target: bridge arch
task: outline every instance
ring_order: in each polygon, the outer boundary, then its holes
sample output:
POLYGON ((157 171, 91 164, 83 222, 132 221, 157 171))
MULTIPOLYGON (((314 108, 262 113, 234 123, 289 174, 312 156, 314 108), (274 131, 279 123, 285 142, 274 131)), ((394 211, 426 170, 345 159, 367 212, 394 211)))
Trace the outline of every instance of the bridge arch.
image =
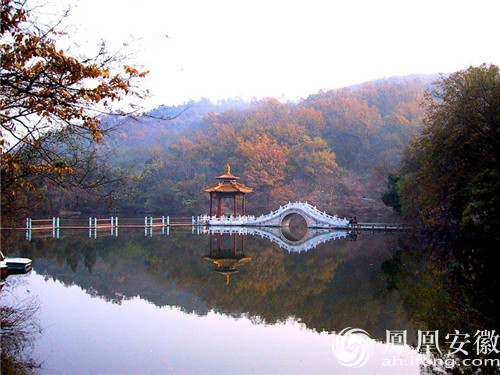
POLYGON ((315 222, 314 221, 307 213, 306 211, 298 208, 290 208, 292 209, 284 210, 279 216, 279 222, 278 226, 285 227, 289 227, 291 221, 294 216, 296 215, 302 218, 305 222, 308 228, 314 227, 315 222))
POLYGON ((255 225, 270 226, 285 227, 289 226, 291 220, 294 215, 298 215, 304 219, 308 228, 330 228, 328 227, 344 228, 348 228, 348 220, 329 215, 319 210, 315 207, 307 203, 299 202, 293 202, 281 207, 277 210, 265 215, 255 218, 255 225))

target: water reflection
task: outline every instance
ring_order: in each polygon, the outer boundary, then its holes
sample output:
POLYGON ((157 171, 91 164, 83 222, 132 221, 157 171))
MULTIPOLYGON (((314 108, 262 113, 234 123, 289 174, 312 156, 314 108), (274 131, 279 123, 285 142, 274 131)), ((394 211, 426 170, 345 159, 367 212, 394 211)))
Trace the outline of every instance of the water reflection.
MULTIPOLYGON (((316 334, 338 332, 347 327, 361 328, 382 344, 387 340, 387 331, 406 331, 408 344, 417 347, 417 330, 438 330, 445 349, 445 335, 456 330, 473 335, 476 329, 497 329, 498 298, 495 293, 498 283, 493 271, 496 257, 492 252, 490 265, 471 261, 469 255, 446 257, 428 244, 409 238, 404 234, 341 233, 316 231, 313 236, 306 235, 292 244, 286 243, 278 232, 252 230, 241 228, 214 228, 193 236, 190 229, 174 228, 169 233, 144 236, 143 231, 123 229, 118 237, 79 238, 74 236, 13 242, 10 254, 33 258, 37 275, 70 286, 78 285, 86 294, 117 306, 130 303, 138 298, 160 308, 170 307, 197 317, 211 317, 215 314, 237 319, 243 318, 265 326, 282 324, 291 321, 298 322, 316 334)), ((71 301, 72 291, 65 298, 71 301)))
POLYGON ((302 232, 298 232, 292 231, 290 227, 253 227, 223 226, 202 227, 201 232, 207 234, 221 234, 230 235, 234 234, 256 236, 267 239, 272 242, 277 244, 281 248, 291 252, 297 252, 308 251, 315 248, 319 245, 327 242, 347 237, 351 239, 356 238, 356 233, 343 230, 334 231, 326 229, 307 228, 302 232))
POLYGON ((238 272, 238 267, 250 261, 251 257, 245 255, 244 252, 245 251, 246 235, 230 234, 224 239, 222 233, 209 233, 209 245, 210 253, 202 258, 218 266, 215 270, 218 274, 225 276, 226 285, 228 285, 230 281, 230 276, 238 272))
POLYGON ((37 296, 30 295, 26 296, 16 296, 13 290, 23 283, 24 279, 21 272, 17 272, 15 276, 6 277, 2 277, 1 281, 0 316, 1 338, 1 364, 2 374, 30 374, 40 367, 42 362, 33 356, 33 350, 36 344, 36 341, 42 333, 42 329, 39 321, 39 316, 40 304, 37 296))
POLYGON ((32 258, 37 272, 68 285, 77 284, 90 294, 118 304, 125 300, 138 296, 158 306, 176 306, 187 312, 205 315, 212 310, 232 316, 250 316, 267 323, 277 323, 294 317, 315 331, 339 331, 348 326, 361 327, 380 340, 385 339, 385 329, 414 329, 408 319, 398 292, 387 288, 387 277, 381 270, 382 263, 391 258, 397 244, 397 236, 387 234, 358 236, 358 241, 351 242, 346 232, 311 231, 312 235, 293 247, 283 242, 278 233, 248 229, 230 233, 227 228, 192 236, 190 231, 177 228, 168 235, 144 236, 141 230, 122 230, 119 237, 78 238, 74 236, 23 241, 20 249, 23 254, 32 258), (230 280, 226 288, 221 288, 221 273, 226 282, 230 280), (210 260, 215 267, 208 267, 203 258, 210 260))

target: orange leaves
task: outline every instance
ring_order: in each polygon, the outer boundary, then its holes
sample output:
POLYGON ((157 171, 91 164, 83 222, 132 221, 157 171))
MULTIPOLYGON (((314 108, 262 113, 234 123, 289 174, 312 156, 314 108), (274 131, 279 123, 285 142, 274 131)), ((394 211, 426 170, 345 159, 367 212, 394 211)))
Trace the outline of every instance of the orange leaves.
POLYGON ((17 3, 6 2, 2 7, 2 21, 12 27, 1 31, 5 33, 9 32, 12 37, 11 41, 1 45, 2 53, 2 83, 6 89, 0 99, 0 112, 2 116, 2 128, 10 126, 6 123, 26 114, 35 113, 46 120, 48 124, 64 123, 66 127, 73 120, 78 127, 82 122, 96 142, 101 138, 97 122, 93 121, 87 112, 92 111, 95 104, 102 102, 106 108, 112 102, 132 93, 130 79, 143 77, 147 74, 129 66, 124 67, 127 76, 122 77, 118 74, 111 76, 109 67, 93 63, 88 64, 66 55, 65 51, 56 49, 54 41, 50 39, 51 32, 44 34, 37 34, 37 28, 20 27, 19 22, 27 19, 17 15, 18 20, 7 20, 16 14, 25 14, 23 9, 16 10, 17 3))
POLYGON ((316 137, 312 139, 305 135, 300 142, 292 148, 293 157, 291 163, 294 167, 297 174, 302 174, 308 177, 314 178, 318 176, 324 177, 329 175, 333 175, 337 170, 338 166, 336 162, 336 157, 334 153, 328 146, 326 141, 320 137, 316 137))
POLYGON ((92 136, 92 137, 96 143, 100 142, 102 138, 102 134, 99 129, 100 119, 96 118, 87 117, 84 122, 83 126, 89 129, 92 136))
POLYGON ((134 75, 139 74, 138 70, 127 65, 125 65, 124 68, 126 73, 130 75, 134 75))
POLYGON ((138 70, 127 65, 125 65, 124 68, 126 73, 131 76, 136 77, 144 78, 149 72, 150 71, 139 72, 138 70))
POLYGON ((7 31, 8 32, 12 29, 17 27, 20 23, 26 21, 26 13, 23 8, 17 8, 12 4, 12 0, 3 0, 1 8, 0 31, 0 35, 4 35, 7 31))
POLYGON ((238 150, 247 160, 247 176, 249 183, 256 185, 267 186, 275 186, 284 180, 286 176, 286 172, 287 156, 289 151, 288 147, 279 145, 276 140, 272 139, 268 134, 256 135, 255 139, 249 140, 238 139, 239 143, 238 150))
POLYGON ((2 0, 1 13, 1 36, 0 53, 2 57, 0 104, 0 142, 2 154, 2 178, 9 183, 9 191, 16 195, 29 181, 35 181, 37 177, 49 175, 55 180, 62 179, 75 172, 72 168, 62 165, 52 165, 51 160, 65 147, 63 143, 69 139, 91 139, 98 144, 102 138, 99 116, 104 111, 109 111, 111 103, 127 95, 140 95, 134 88, 134 81, 148 74, 127 66, 124 71, 112 73, 121 56, 113 55, 102 49, 96 57, 85 59, 78 59, 57 48, 54 40, 58 32, 53 29, 45 30, 31 18, 24 1, 2 0), (4 136, 19 140, 11 150, 4 150, 8 147, 4 136))

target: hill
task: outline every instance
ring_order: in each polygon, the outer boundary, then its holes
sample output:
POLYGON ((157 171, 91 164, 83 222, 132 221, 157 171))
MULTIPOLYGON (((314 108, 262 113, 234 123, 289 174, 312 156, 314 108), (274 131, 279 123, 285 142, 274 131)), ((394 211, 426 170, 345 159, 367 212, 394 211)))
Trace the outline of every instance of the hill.
POLYGON ((201 189, 212 182, 214 177, 222 172, 226 163, 232 164, 233 172, 242 177, 243 182, 255 191, 249 198, 249 213, 263 213, 291 200, 303 200, 318 205, 322 210, 347 216, 357 215, 360 220, 386 220, 392 212, 382 204, 380 197, 386 186, 388 173, 398 166, 402 151, 410 139, 421 132, 424 110, 420 105, 425 91, 430 87, 435 76, 414 76, 378 80, 346 88, 318 92, 298 102, 281 102, 273 97, 249 102, 229 100, 218 103, 203 100, 176 107, 160 107, 134 119, 103 118, 106 127, 117 127, 106 140, 103 150, 112 151, 108 161, 111 172, 119 171, 131 177, 127 182, 107 189, 105 193, 110 199, 105 206, 102 200, 91 202, 87 199, 58 199, 60 208, 73 211, 95 211, 112 209, 119 211, 148 212, 162 214, 201 214, 207 212, 208 202, 201 189))

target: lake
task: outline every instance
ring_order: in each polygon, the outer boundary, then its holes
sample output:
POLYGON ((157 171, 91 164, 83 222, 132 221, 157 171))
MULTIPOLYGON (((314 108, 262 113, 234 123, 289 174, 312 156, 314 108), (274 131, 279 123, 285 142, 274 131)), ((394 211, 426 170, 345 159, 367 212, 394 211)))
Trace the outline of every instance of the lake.
POLYGON ((186 227, 153 230, 119 228, 119 233, 90 233, 84 230, 62 230, 58 239, 34 233, 29 241, 23 232, 4 232, 3 252, 11 256, 25 256, 34 260, 34 268, 29 274, 8 276, 1 293, 2 306, 21 306, 34 302, 39 306, 33 317, 41 328, 41 333, 35 335, 31 357, 42 363, 41 374, 306 374, 421 374, 420 364, 432 357, 416 350, 422 343, 422 332, 439 331, 442 352, 451 346, 444 336, 457 329, 472 335, 476 328, 490 329, 484 311, 470 309, 475 302, 467 293, 462 297, 455 297, 457 285, 450 275, 441 273, 440 259, 420 258, 421 251, 409 250, 409 233, 335 233, 319 232, 311 235, 310 248, 299 240, 279 242, 275 234, 248 232, 242 228, 232 233, 210 232, 186 227), (348 336, 348 328, 360 331, 348 336), (346 342, 347 337, 364 340, 346 342))

